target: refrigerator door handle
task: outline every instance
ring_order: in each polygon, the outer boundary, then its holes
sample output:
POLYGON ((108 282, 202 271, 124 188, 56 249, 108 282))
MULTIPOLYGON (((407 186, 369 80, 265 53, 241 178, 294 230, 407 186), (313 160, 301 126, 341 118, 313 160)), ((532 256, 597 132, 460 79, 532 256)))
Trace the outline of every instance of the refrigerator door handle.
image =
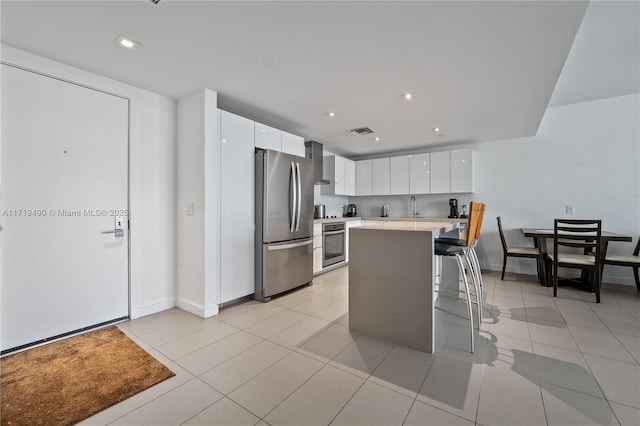
POLYGON ((292 196, 292 201, 290 205, 291 221, 290 228, 290 232, 294 232, 295 228, 296 220, 297 194, 297 185, 295 169, 294 162, 291 162, 291 182, 293 195, 292 196))
POLYGON ((298 162, 296 162, 297 185, 298 193, 297 213, 296 228, 295 227, 296 233, 299 229, 301 212, 301 205, 302 197, 301 188, 300 167, 298 162))
POLYGON ((267 247, 267 251, 282 250, 289 249, 309 245, 313 243, 313 239, 305 241, 294 243, 279 245, 271 245, 267 247))

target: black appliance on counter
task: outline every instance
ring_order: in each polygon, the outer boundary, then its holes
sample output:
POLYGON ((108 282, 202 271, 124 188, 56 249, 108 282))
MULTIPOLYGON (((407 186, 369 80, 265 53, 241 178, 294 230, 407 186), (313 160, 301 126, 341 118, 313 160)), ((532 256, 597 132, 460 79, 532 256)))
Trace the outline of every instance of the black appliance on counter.
POLYGON ((458 200, 454 198, 450 198, 452 199, 449 199, 450 212, 448 218, 457 218, 459 217, 458 204, 458 200))
POLYGON ((356 217, 357 215, 357 209, 355 204, 347 204, 345 213, 345 217, 356 217))

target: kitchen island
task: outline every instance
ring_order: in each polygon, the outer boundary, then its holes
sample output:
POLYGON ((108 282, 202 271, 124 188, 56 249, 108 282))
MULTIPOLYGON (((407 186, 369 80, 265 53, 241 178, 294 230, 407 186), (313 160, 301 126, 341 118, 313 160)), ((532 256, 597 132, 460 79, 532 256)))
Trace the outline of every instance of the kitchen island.
MULTIPOLYGON (((440 222, 391 222, 354 228, 350 232, 349 299, 349 327, 352 331, 376 337, 426 352, 434 352, 434 288, 435 270, 434 239, 444 235, 457 237, 460 223, 454 219, 440 222)), ((450 279, 456 280, 458 274, 445 274, 450 279)))

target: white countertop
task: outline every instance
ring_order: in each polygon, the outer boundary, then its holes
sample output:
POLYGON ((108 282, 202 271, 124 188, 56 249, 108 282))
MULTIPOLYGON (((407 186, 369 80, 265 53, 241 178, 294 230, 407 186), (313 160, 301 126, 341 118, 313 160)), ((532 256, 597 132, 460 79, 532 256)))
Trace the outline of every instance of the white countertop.
POLYGON ((337 218, 314 219, 314 223, 317 224, 335 222, 343 222, 363 220, 395 222, 432 222, 461 223, 467 223, 467 219, 438 218, 426 217, 415 217, 417 218, 409 217, 335 217, 337 218))
POLYGON ((358 221, 363 219, 360 217, 336 217, 336 218, 314 219, 314 224, 329 223, 337 222, 341 222, 358 221))
POLYGON ((431 221, 392 221, 382 224, 376 224, 359 227, 354 229, 360 231, 365 230, 397 231, 429 232, 437 236, 460 228, 460 222, 450 220, 448 221, 437 222, 431 221))
POLYGON ((372 217, 363 217, 362 220, 392 221, 420 222, 444 222, 451 223, 456 222, 465 223, 469 222, 467 218, 455 218, 433 217, 372 217))

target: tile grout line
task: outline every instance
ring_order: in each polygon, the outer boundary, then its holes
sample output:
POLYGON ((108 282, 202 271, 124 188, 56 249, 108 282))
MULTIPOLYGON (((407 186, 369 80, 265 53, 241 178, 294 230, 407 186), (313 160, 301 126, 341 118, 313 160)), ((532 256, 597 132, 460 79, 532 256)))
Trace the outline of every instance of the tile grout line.
MULTIPOLYGON (((574 340, 579 350, 579 352, 593 379, 598 387, 599 390, 602 394, 614 417, 619 424, 622 424, 618 418, 611 404, 612 401, 609 400, 600 383, 596 377, 583 352, 576 339, 569 327, 566 327, 574 340)), ((611 331, 607 325, 600 319, 607 328, 611 334, 613 334, 617 341, 618 340, 616 336, 611 331)), ((595 315, 599 317, 595 311, 585 302, 589 308, 595 315)), ((626 347, 619 342, 623 347, 626 351, 626 347)), ((572 389, 568 389, 575 392, 577 392, 572 389)), ((602 358, 608 359, 610 358, 603 357, 602 358)), ((577 393, 585 394, 581 392, 577 393)), ((593 396, 592 394, 588 396, 593 396)))

